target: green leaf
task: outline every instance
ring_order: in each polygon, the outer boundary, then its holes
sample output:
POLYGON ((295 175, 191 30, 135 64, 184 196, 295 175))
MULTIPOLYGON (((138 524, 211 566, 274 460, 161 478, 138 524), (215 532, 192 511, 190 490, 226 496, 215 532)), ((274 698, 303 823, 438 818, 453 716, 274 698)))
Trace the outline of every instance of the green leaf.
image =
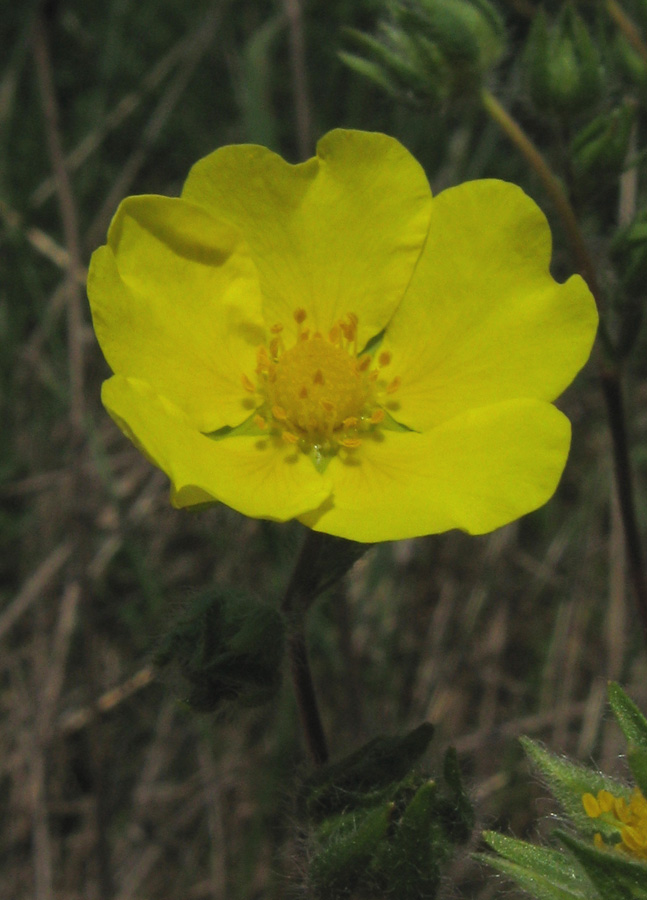
POLYGON ((541 745, 523 736, 520 741, 531 762, 536 766, 545 778, 552 792, 576 827, 585 834, 593 834, 596 830, 606 835, 608 829, 600 819, 593 820, 588 817, 582 805, 582 797, 586 792, 595 795, 602 789, 609 791, 617 797, 623 796, 628 802, 632 793, 627 786, 594 770, 578 765, 548 752, 541 745))
POLYGON ((628 743, 642 750, 647 752, 647 720, 637 706, 617 683, 610 682, 608 688, 608 699, 620 727, 628 743))
POLYGON ((592 886, 581 870, 563 853, 556 850, 535 846, 529 843, 492 832, 483 832, 483 838, 503 859, 486 854, 477 854, 477 858, 496 868, 514 880, 525 890, 542 900, 592 900, 592 886))

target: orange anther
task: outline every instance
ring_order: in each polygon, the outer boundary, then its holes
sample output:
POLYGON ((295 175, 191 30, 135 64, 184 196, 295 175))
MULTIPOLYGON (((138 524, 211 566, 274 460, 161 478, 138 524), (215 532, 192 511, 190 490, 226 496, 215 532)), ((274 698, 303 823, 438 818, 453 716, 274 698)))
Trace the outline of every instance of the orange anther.
POLYGON ((342 423, 344 428, 352 428, 356 427, 359 423, 359 419, 356 417, 347 417, 342 423))
POLYGON ((269 347, 270 355, 275 358, 277 357, 279 348, 279 338, 274 338, 269 342, 269 347))
POLYGON ((308 340, 310 335, 310 330, 308 329, 304 329, 299 336, 300 340, 304 341, 308 340))
POLYGON ((396 392, 400 386, 401 382, 401 378, 398 376, 389 383, 386 388, 386 392, 389 394, 396 392))
POLYGON ((274 405, 272 408, 272 414, 277 420, 284 421, 287 419, 287 412, 283 408, 278 405, 274 405))
POLYGON ((313 377, 313 383, 315 384, 324 385, 324 377, 321 369, 317 369, 313 377))
POLYGON ((334 404, 328 400, 320 400, 321 406, 327 413, 333 413, 335 409, 334 404))
POLYGON ((385 351, 380 353, 378 359, 378 363, 380 367, 384 367, 389 365, 393 356, 388 352, 385 351))
POLYGON ((308 391, 306 386, 303 386, 299 392, 299 397, 305 400, 308 396, 308 391))
POLYGON ((359 372, 364 372, 370 367, 372 359, 368 354, 364 356, 359 359, 357 367, 359 372))
POLYGON ((299 442, 298 436, 288 431, 284 431, 282 434, 282 438, 285 442, 293 445, 299 442))
POLYGON ((243 373, 241 377, 241 381, 243 386, 245 390, 251 393, 255 393, 255 387, 254 385, 247 375, 243 373))
POLYGON ((298 308, 293 312, 294 319, 298 324, 302 324, 305 320, 307 316, 306 310, 302 308, 298 308))
POLYGON ((361 446, 362 442, 361 438, 343 438, 339 443, 346 448, 353 449, 361 446))
POLYGON ((275 334, 279 334, 283 329, 284 326, 280 323, 275 323, 277 324, 272 325, 270 329, 271 333, 275 334))
POLYGON ((369 419, 370 424, 378 424, 382 422, 385 418, 385 414, 384 410, 377 408, 372 414, 369 419))
POLYGON ((254 418, 254 422, 260 430, 265 430, 267 426, 266 420, 260 415, 256 415, 254 418))
POLYGON ((341 331, 339 325, 334 325, 331 329, 329 333, 329 340, 333 343, 338 343, 341 335, 341 331))

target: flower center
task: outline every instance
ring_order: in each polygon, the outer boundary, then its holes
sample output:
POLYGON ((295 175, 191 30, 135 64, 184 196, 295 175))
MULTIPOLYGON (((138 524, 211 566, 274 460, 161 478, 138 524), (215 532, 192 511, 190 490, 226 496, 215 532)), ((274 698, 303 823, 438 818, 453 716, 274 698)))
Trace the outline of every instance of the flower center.
POLYGON ((388 384, 380 371, 390 363, 389 353, 379 353, 376 362, 370 354, 357 355, 357 317, 351 313, 334 325, 327 336, 304 327, 306 312, 296 309, 294 317, 299 329, 294 344, 286 349, 282 338, 283 326, 277 323, 271 330, 273 336, 268 346, 259 348, 256 385, 244 374, 242 381, 247 390, 262 399, 255 416, 256 425, 309 453, 313 451, 318 458, 335 454, 340 447, 352 450, 360 446, 364 437, 384 420, 385 414, 380 402, 382 394, 393 394, 399 386, 399 379, 394 378, 388 384))

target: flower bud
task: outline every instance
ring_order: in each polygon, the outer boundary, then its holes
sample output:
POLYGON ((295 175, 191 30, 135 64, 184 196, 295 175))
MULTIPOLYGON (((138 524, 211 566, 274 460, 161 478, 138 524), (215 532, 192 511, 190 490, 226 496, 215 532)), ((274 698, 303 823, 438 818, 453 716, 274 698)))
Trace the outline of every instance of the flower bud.
POLYGON ((530 94, 537 109, 543 112, 573 115, 595 104, 602 93, 602 79, 599 54, 584 22, 571 5, 564 5, 554 26, 549 28, 545 14, 541 8, 536 15, 529 35, 525 55, 525 63, 530 94))
POLYGON ((390 19, 381 21, 376 38, 348 29, 345 34, 365 55, 339 54, 347 64, 402 99, 433 104, 461 95, 468 95, 477 90, 486 71, 497 63, 504 51, 505 35, 503 21, 487 0, 391 0, 384 5, 390 14, 390 19))

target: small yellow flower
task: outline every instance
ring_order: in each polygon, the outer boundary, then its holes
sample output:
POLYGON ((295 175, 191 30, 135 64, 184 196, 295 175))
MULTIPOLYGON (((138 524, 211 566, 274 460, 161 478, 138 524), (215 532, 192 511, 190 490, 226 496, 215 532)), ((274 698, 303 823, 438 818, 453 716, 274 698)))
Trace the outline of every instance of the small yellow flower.
POLYGON ((180 197, 134 196, 120 204, 105 245, 92 256, 88 288, 96 333, 114 376, 103 385, 102 399, 110 414, 141 451, 172 480, 172 502, 180 508, 218 500, 248 515, 284 521, 295 517, 314 529, 364 542, 395 539, 459 528, 475 534, 490 531, 542 505, 553 494, 567 458, 571 425, 552 403, 587 360, 598 321, 591 295, 578 275, 559 285, 549 274, 551 238, 543 213, 517 186, 494 180, 476 181, 446 190, 433 200, 423 169, 397 141, 382 134, 337 130, 321 139, 316 157, 294 167, 263 147, 245 145, 222 148, 194 165, 180 197))
MULTIPOLYGON (((596 797, 586 792, 582 797, 582 804, 588 817, 601 820, 618 830, 621 840, 614 845, 616 849, 647 862, 647 801, 640 790, 636 787, 628 804, 624 797, 616 797, 608 791, 604 790, 599 791, 596 797)), ((607 846, 598 832, 594 837, 596 845, 600 848, 607 846)))

